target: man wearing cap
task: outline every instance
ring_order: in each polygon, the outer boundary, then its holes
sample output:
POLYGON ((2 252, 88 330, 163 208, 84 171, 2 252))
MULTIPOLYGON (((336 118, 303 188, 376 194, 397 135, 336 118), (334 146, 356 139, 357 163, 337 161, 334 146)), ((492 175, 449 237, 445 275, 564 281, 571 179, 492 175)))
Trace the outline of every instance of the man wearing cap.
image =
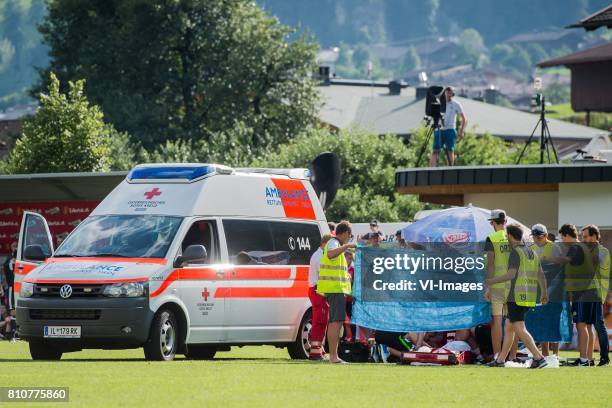
POLYGON ((467 120, 461 104, 453 99, 455 92, 453 87, 449 86, 445 88, 446 108, 442 129, 436 129, 434 133, 433 150, 430 162, 430 166, 434 167, 437 166, 440 151, 443 146, 445 149, 449 166, 453 166, 455 158, 454 150, 455 148, 455 143, 457 139, 456 122, 457 115, 461 116, 461 125, 459 133, 459 140, 463 139, 467 120))
MULTIPOLYGON (((547 281, 549 299, 556 301, 545 306, 547 309, 544 315, 558 320, 562 311, 562 306, 560 302, 563 297, 563 289, 561 271, 560 267, 556 264, 551 262, 551 260, 562 255, 562 251, 560 247, 549 240, 549 236, 546 225, 541 224, 536 224, 531 227, 531 235, 534 241, 530 248, 539 258, 547 281)), ((559 355, 559 343, 553 342, 542 342, 542 354, 548 357, 551 347, 554 354, 559 355)))
POLYGON ((510 282, 510 286, 507 305, 507 318, 506 327, 502 350, 488 366, 495 367, 503 367, 517 336, 521 340, 533 356, 530 368, 543 368, 547 366, 547 362, 538 349, 531 334, 527 330, 525 324, 525 316, 528 310, 537 305, 538 287, 540 291, 541 304, 545 305, 548 300, 546 280, 537 255, 530 249, 525 246, 523 240, 523 232, 519 224, 511 224, 506 229, 507 235, 511 248, 507 272, 502 275, 487 279, 487 283, 492 287, 495 283, 510 282))
MULTIPOLYGON (((599 243, 600 237, 600 232, 598 227, 591 224, 582 228, 581 233, 582 240, 591 250, 593 255, 598 258, 594 260, 595 266, 595 273, 596 285, 599 290, 599 296, 597 301, 593 302, 592 307, 592 322, 597 334, 600 348, 600 360, 598 366, 608 366, 610 362, 609 355, 609 342, 607 330, 603 318, 603 306, 606 302, 607 296, 609 291, 610 271, 610 255, 608 249, 599 243)), ((588 348, 589 359, 592 359, 592 353, 594 338, 591 336, 591 343, 588 348)))
POLYGON ((338 347, 341 329, 345 319, 346 312, 345 299, 346 295, 351 295, 351 278, 348 272, 348 266, 344 252, 357 246, 349 242, 353 237, 351 224, 347 221, 343 221, 336 225, 335 237, 329 240, 323 249, 323 254, 320 263, 316 290, 318 294, 325 296, 328 304, 328 321, 327 334, 330 358, 330 363, 345 363, 338 355, 338 347))
MULTIPOLYGON (((505 228, 506 220, 506 214, 504 210, 498 209, 491 211, 489 222, 495 231, 488 235, 485 245, 485 249, 487 257, 487 279, 491 279, 497 277, 505 275, 508 270, 509 257, 511 249, 505 228)), ((491 337, 493 349, 495 357, 500 353, 502 346, 502 320, 504 305, 506 303, 509 290, 509 282, 505 281, 487 286, 486 293, 487 300, 491 302, 491 312, 492 316, 491 325, 491 337)))
POLYGON ((380 229, 380 228, 378 220, 374 219, 370 222, 369 228, 370 226, 370 231, 373 233, 380 233, 382 236, 383 234, 383 233, 380 229))
POLYGON ((563 256, 559 257, 554 260, 564 265, 564 276, 565 286, 572 304, 572 314, 578 336, 578 342, 580 357, 573 365, 587 367, 591 365, 592 350, 590 346, 594 341, 592 325, 596 323, 596 311, 599 295, 599 288, 597 284, 596 271, 598 260, 598 247, 592 243, 583 243, 579 241, 577 227, 572 224, 563 224, 559 231, 563 243, 568 246, 568 252, 563 256))

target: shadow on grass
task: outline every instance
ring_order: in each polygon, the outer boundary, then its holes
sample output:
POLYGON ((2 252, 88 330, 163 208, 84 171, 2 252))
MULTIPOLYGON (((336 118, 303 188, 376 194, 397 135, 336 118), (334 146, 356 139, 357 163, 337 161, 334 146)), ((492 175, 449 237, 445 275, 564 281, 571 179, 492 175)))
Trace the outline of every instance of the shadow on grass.
MULTIPOLYGON (((25 363, 33 363, 50 362, 59 363, 63 362, 78 363, 103 362, 115 362, 158 363, 155 361, 147 361, 142 358, 63 358, 60 360, 33 360, 30 358, 20 358, 6 359, 0 358, 0 362, 25 363)), ((322 364, 322 362, 311 362, 307 360, 290 360, 274 358, 263 358, 248 357, 242 358, 238 357, 232 358, 216 358, 212 360, 192 360, 180 357, 173 360, 176 362, 216 362, 223 363, 234 362, 238 363, 242 362, 249 363, 257 362, 261 363, 274 364, 322 364)), ((159 363, 164 363, 160 361, 159 363)))

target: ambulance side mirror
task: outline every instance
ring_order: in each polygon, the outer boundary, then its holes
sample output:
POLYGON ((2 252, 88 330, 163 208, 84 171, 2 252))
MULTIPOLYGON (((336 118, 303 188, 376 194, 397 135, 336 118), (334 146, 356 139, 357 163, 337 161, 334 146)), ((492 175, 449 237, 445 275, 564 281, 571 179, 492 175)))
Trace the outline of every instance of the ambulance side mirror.
POLYGON ((174 267, 181 267, 187 264, 200 264, 207 263, 208 260, 207 251, 204 245, 189 245, 183 252, 183 254, 177 257, 174 263, 174 267))
POLYGON ((43 248, 39 245, 29 245, 25 247, 23 255, 24 260, 32 261, 41 262, 48 258, 51 255, 46 255, 43 250, 43 248))

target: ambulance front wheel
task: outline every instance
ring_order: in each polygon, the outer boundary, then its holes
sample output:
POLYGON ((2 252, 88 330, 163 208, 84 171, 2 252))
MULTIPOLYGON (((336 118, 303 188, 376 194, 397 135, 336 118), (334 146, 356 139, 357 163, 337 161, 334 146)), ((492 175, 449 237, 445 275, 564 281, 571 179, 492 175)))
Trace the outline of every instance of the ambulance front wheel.
POLYGON ((178 337, 179 329, 176 317, 172 311, 168 309, 162 309, 156 313, 152 323, 149 340, 144 345, 145 360, 164 361, 169 361, 174 359, 177 351, 179 339, 178 337))
POLYGON ((312 314, 311 310, 308 310, 302 319, 302 320, 298 329, 297 336, 296 340, 288 345, 287 349, 289 354, 292 359, 308 359, 310 350, 310 340, 312 325, 312 314))

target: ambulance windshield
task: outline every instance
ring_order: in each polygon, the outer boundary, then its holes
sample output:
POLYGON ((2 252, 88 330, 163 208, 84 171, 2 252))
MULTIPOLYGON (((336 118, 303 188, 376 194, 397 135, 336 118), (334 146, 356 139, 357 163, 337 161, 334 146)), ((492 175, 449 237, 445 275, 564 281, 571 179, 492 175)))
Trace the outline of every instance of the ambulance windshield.
POLYGON ((164 258, 182 221, 181 217, 139 215, 113 215, 111 216, 94 216, 86 219, 77 228, 60 246, 53 257, 115 257, 138 258, 164 258))

